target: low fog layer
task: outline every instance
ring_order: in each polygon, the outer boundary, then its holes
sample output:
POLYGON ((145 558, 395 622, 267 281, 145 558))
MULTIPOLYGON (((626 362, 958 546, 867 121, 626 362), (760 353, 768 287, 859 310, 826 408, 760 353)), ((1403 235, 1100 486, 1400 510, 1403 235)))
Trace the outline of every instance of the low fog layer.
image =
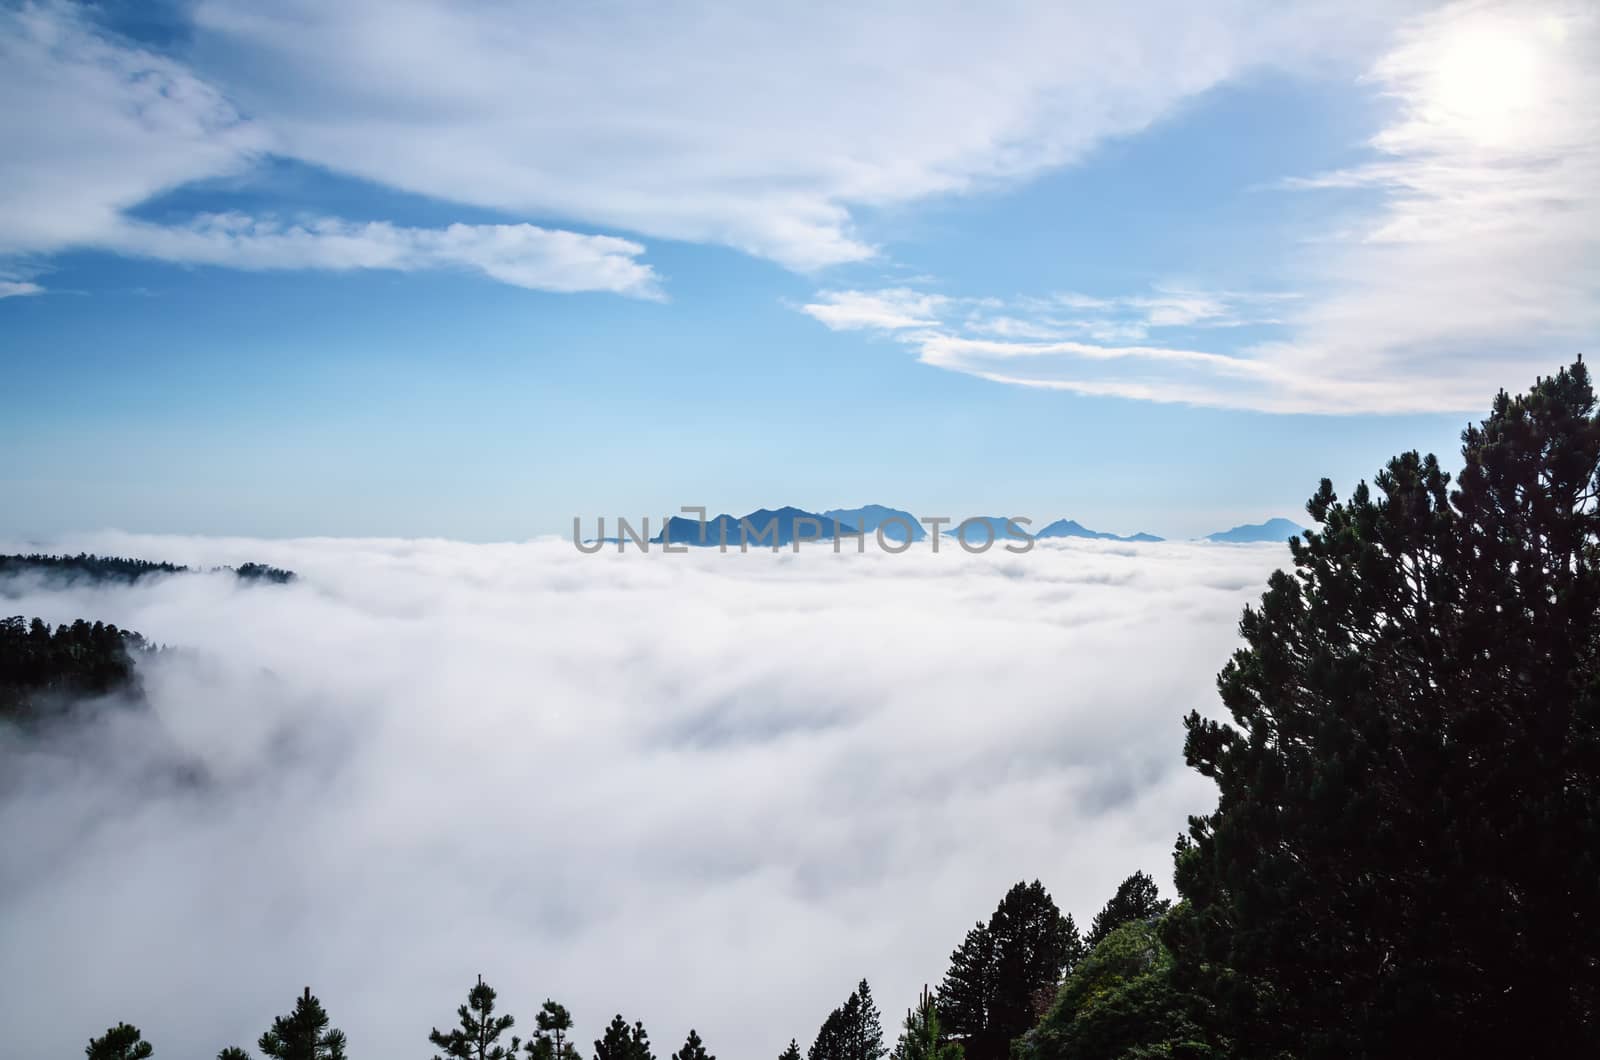
POLYGON ((1183 765, 1181 716, 1191 707, 1218 714, 1213 677, 1235 645, 1238 611, 1289 558, 1282 546, 1041 544, 1028 554, 831 555, 823 545, 795 554, 579 555, 569 542, 492 545, 382 540, 245 541, 97 534, 42 544, 205 566, 256 560, 299 571, 291 586, 241 586, 230 575, 194 574, 63 590, 23 578, 0 582, 0 614, 109 620, 176 648, 142 664, 153 720, 112 713, 72 736, 73 755, 0 741, 0 1024, 16 1057, 71 1056, 117 1019, 138 1024, 163 1058, 209 1058, 224 1044, 248 1045, 309 983, 361 1057, 429 1055, 428 1028, 449 1025, 468 985, 482 972, 526 1034, 546 996, 570 1006, 583 1053, 615 1012, 643 1021, 663 1057, 694 1027, 723 1060, 774 1058, 793 1035, 805 1046, 826 1014, 866 975, 892 1029, 924 983, 937 985, 950 951, 1016 880, 1038 878, 1083 926, 1126 874, 1144 868, 1170 893, 1171 846, 1188 813, 1211 808, 1214 789, 1183 765), (198 787, 164 779, 172 760, 196 762, 210 779, 198 787))

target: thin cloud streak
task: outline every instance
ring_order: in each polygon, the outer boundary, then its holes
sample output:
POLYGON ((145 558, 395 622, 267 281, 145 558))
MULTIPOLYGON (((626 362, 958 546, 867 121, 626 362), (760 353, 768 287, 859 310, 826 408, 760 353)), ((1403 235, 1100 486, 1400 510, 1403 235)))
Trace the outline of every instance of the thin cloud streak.
POLYGON ((123 222, 101 238, 104 245, 127 255, 191 264, 202 264, 250 270, 318 269, 325 270, 384 269, 402 271, 466 267, 513 286, 556 292, 601 291, 660 299, 659 279, 650 266, 635 260, 646 250, 641 244, 611 236, 587 235, 529 225, 454 225, 435 229, 398 226, 384 222, 352 223, 328 217, 290 224, 238 214, 210 214, 178 227, 123 222))
POLYGON ((946 295, 939 304, 950 309, 932 324, 857 320, 915 348, 926 363, 1009 384, 1154 401, 1287 413, 1381 413, 1467 411, 1507 381, 1568 362, 1600 338, 1600 212, 1592 190, 1600 185, 1600 17, 1590 4, 1465 2, 1405 22, 1363 80, 1392 104, 1392 118, 1371 138, 1372 161, 1346 170, 1290 179, 1284 186, 1304 194, 1357 187, 1381 195, 1374 213, 1341 225, 1305 249, 1295 293, 1245 295, 1173 290, 1110 299, 1073 294, 1009 300, 1004 314, 959 313, 971 300, 946 295), (1226 328, 1263 326, 1281 336, 1226 343, 1226 328), (1211 352, 1194 348, 1203 329, 1211 352))
MULTIPOLYGON (((0 91, 9 103, 0 113, 0 136, 10 147, 0 161, 0 261, 77 249, 91 249, 176 263, 246 269, 472 269, 506 284, 550 292, 605 291, 645 298, 661 298, 659 280, 651 267, 636 260, 645 248, 632 240, 517 224, 456 224, 434 229, 327 218, 288 221, 233 213, 201 215, 175 224, 132 219, 127 212, 158 195, 201 180, 243 174, 283 145, 261 122, 242 115, 223 91, 179 62, 101 33, 81 10, 61 3, 0 10, 0 91)), ((0 296, 37 293, 37 288, 5 284, 0 296)))

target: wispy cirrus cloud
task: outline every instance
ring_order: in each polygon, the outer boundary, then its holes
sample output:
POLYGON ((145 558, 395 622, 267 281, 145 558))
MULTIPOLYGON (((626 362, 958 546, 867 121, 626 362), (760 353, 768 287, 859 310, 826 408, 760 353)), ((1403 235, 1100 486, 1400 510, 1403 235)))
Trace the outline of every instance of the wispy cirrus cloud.
POLYGON ((1107 138, 1138 133, 1185 100, 1252 69, 1322 63, 1362 48, 1392 16, 1382 4, 1154 3, 1135 5, 1009 3, 983 6, 889 0, 751 9, 735 15, 715 3, 572 8, 558 15, 525 5, 466 6, 442 0, 350 0, 337 4, 295 0, 267 8, 243 0, 206 0, 196 5, 196 62, 274 131, 285 153, 335 170, 435 197, 509 211, 569 217, 658 237, 728 245, 801 271, 872 258, 878 250, 856 227, 859 210, 1002 186, 1081 159, 1107 138))
POLYGON ((826 291, 800 309, 834 330, 875 331, 916 349, 922 363, 1009 384, 1064 390, 1090 395, 1215 404, 1212 388, 1218 378, 1225 379, 1235 395, 1247 392, 1257 401, 1273 400, 1267 390, 1285 382, 1282 372, 1269 363, 1159 342, 1163 334, 1201 329, 1260 327, 1279 323, 1282 307, 1294 304, 1299 295, 1279 292, 1206 292, 1178 286, 1159 286, 1144 294, 1105 298, 1072 292, 1012 299, 952 297, 906 289, 826 291))
MULTIPOLYGON (((237 213, 203 215, 173 224, 134 220, 128 212, 159 194, 202 180, 243 173, 282 145, 262 123, 242 114, 222 90, 175 60, 103 33, 84 11, 59 3, 0 10, 0 131, 9 148, 0 157, 0 260, 32 258, 72 249, 91 249, 180 263, 249 269, 473 269, 507 284, 549 291, 607 291, 643 297, 660 297, 658 279, 650 266, 638 260, 646 248, 634 241, 523 224, 456 224, 432 229, 325 217, 289 222, 237 213)), ((31 282, 13 281, 0 289, 12 296, 41 290, 31 282)))
POLYGON ((250 270, 312 269, 338 271, 380 269, 403 271, 467 268, 514 286, 557 292, 605 291, 651 298, 661 297, 653 269, 636 259, 646 248, 635 242, 615 237, 548 229, 529 224, 483 225, 454 224, 443 228, 415 228, 380 222, 356 223, 328 217, 291 223, 236 214, 206 214, 178 226, 122 221, 101 236, 101 246, 129 255, 189 264, 204 264, 250 270))
POLYGON ((1356 188, 1377 196, 1366 214, 1340 214, 1323 237, 1298 251, 1295 293, 1241 294, 1177 288, 1107 297, 1078 294, 1010 298, 1003 312, 985 314, 961 297, 943 294, 936 323, 879 327, 914 348, 926 363, 1010 384, 1137 399, 1280 412, 1345 413, 1476 409, 1482 393, 1567 361, 1600 338, 1600 210, 1592 190, 1600 185, 1600 13, 1586 3, 1467 3, 1452 4, 1403 24, 1363 80, 1391 104, 1390 117, 1370 141, 1371 160, 1347 169, 1289 180, 1285 187, 1306 195, 1356 188), (1269 328, 1232 341, 1226 329, 1269 328))
POLYGON ((816 302, 805 304, 801 310, 834 330, 895 330, 936 326, 951 300, 943 296, 902 287, 870 291, 848 290, 819 292, 816 302))
MULTIPOLYGON (((130 44, 98 29, 89 10, 62 2, 15 7, 0 16, 0 87, 9 103, 0 125, 8 144, 0 255, 101 246, 131 208, 199 180, 247 172, 266 156, 287 158, 435 199, 499 211, 511 222, 565 219, 612 231, 729 246, 801 271, 872 258, 878 250, 856 227, 860 210, 1000 187, 1079 161, 1107 138, 1135 134, 1199 93, 1256 68, 1320 64, 1360 52, 1392 17, 1385 5, 1236 3, 1205 7, 1165 0, 1136 8, 1028 3, 984 8, 888 1, 729 13, 722 5, 688 2, 652 8, 584 6, 558 13, 522 5, 461 5, 440 0, 250 3, 204 0, 184 9, 192 19, 181 59, 130 44)), ((560 289, 616 289, 626 264, 601 256, 591 284, 574 268, 560 289)), ((499 272, 544 280, 537 264, 499 272)), ((197 245, 179 231, 163 245, 197 245)))
POLYGON ((0 299, 35 295, 43 293, 45 288, 38 284, 30 281, 0 280, 0 299))

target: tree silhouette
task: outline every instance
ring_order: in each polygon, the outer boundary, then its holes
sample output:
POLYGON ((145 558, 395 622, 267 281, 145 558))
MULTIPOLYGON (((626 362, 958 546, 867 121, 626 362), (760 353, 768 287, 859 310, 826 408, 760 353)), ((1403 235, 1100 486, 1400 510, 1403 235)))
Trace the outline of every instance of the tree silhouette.
POLYGON ((1063 974, 1081 955, 1083 946, 1073 919, 1061 914, 1041 882, 1015 884, 998 905, 987 924, 977 924, 951 956, 951 963, 935 999, 944 1030, 962 1041, 968 1060, 1007 1060, 1012 1041, 1033 1027, 1051 1000, 1063 974))
POLYGON ((1213 1041, 1239 1057, 1519 1056, 1600 1055, 1600 822, 1600 522, 1600 424, 1587 368, 1580 362, 1516 398, 1500 393, 1488 418, 1462 433, 1464 468, 1454 491, 1435 457, 1404 453, 1342 503, 1326 479, 1306 507, 1320 527, 1292 545, 1294 574, 1275 573, 1259 606, 1246 609, 1239 625, 1245 644, 1221 672, 1218 685, 1232 724, 1187 716, 1186 759, 1219 787, 1215 811, 1192 820, 1177 853, 1177 884, 1183 899, 1164 931, 1184 987, 1196 991, 1213 1041))
POLYGON ((1152 877, 1140 871, 1126 878, 1106 905, 1094 918, 1085 944, 1091 949, 1097 945, 1117 927, 1133 921, 1151 921, 1165 914, 1170 906, 1170 902, 1160 899, 1157 887, 1152 877))
POLYGON ((809 1060, 878 1060, 885 1055, 880 1015, 867 982, 864 978, 842 1006, 833 1010, 823 1024, 807 1055, 809 1060))
POLYGON ((680 1050, 672 1055, 672 1060, 715 1060, 715 1057, 709 1055, 705 1049, 703 1043, 695 1030, 691 1028, 684 1045, 680 1050))
POLYGON ((258 1050, 273 1060, 346 1060, 344 1032, 329 1028, 330 1021, 320 1002, 306 987, 290 1015, 275 1017, 272 1027, 262 1035, 258 1042, 258 1050))
POLYGON ((444 1055, 452 1060, 505 1060, 516 1055, 521 1040, 513 1035, 509 1048, 498 1044, 499 1037, 515 1025, 512 1015, 495 1016, 496 992, 484 982, 480 973, 475 984, 469 989, 467 1002, 457 1007, 459 1026, 446 1033, 433 1028, 429 1035, 430 1042, 444 1051, 444 1055))
POLYGON ((536 1017, 537 1034, 525 1045, 525 1051, 536 1060, 578 1060, 578 1051, 567 1038, 573 1025, 572 1017, 565 1006, 547 998, 536 1017))
POLYGON ((153 1055, 153 1046, 144 1040, 138 1028, 131 1025, 120 1022, 99 1038, 92 1038, 84 1051, 88 1060, 145 1060, 153 1055))
POLYGON ((606 1029, 602 1038, 595 1042, 595 1060, 654 1060, 647 1034, 641 1022, 635 1022, 631 1027, 619 1013, 613 1019, 606 1029))

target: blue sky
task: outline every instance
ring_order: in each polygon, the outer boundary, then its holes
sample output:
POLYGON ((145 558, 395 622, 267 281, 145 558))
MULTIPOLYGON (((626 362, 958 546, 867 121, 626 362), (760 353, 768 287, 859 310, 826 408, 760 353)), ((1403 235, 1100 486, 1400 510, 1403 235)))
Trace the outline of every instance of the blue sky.
POLYGON ((1137 5, 1110 14, 1094 6, 825 5, 772 16, 687 4, 631 9, 404 3, 168 5, 0 5, 0 140, 0 443, 1 533, 40 536, 76 529, 276 535, 425 535, 494 540, 565 531, 574 516, 890 503, 927 515, 1014 514, 1183 537, 1280 514, 1293 516, 1323 474, 1346 488, 1401 448, 1446 450, 1499 386, 1518 388, 1589 348, 1600 324, 1597 16, 1586 5, 1137 5))

